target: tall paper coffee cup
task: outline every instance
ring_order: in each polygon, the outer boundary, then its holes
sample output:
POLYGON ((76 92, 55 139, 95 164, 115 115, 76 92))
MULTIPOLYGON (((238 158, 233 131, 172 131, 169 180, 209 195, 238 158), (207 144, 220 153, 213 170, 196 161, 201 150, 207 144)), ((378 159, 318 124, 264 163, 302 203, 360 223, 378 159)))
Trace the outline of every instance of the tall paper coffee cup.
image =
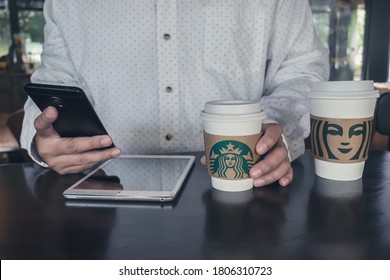
POLYGON ((335 82, 323 82, 313 83, 311 87, 311 94, 309 95, 311 107, 311 147, 315 162, 315 173, 319 176, 327 179, 348 181, 351 180, 356 180, 362 177, 365 162, 368 156, 368 152, 373 125, 373 120, 376 103, 379 94, 374 89, 372 81, 337 81, 335 82))
POLYGON ((201 116, 204 121, 204 132, 205 152, 208 171, 212 181, 212 186, 218 190, 227 191, 242 191, 247 190, 253 187, 253 181, 249 175, 250 168, 258 161, 259 157, 255 150, 256 144, 260 136, 262 125, 266 115, 261 108, 260 103, 249 101, 223 101, 213 101, 207 102, 201 116))

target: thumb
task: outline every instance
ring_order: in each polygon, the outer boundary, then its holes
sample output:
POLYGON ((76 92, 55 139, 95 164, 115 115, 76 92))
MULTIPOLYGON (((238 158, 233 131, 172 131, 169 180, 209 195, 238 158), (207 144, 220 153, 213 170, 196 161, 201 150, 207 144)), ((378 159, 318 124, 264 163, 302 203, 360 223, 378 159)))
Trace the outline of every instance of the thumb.
POLYGON ((282 129, 279 124, 273 123, 269 123, 264 125, 264 129, 260 138, 257 144, 256 145, 256 151, 259 155, 263 155, 267 152, 277 143, 280 138, 282 134, 282 129))
POLYGON ((58 115, 58 113, 55 107, 51 106, 49 106, 35 119, 34 124, 38 136, 46 138, 47 137, 58 136, 58 134, 55 130, 52 125, 55 120, 57 119, 58 115))

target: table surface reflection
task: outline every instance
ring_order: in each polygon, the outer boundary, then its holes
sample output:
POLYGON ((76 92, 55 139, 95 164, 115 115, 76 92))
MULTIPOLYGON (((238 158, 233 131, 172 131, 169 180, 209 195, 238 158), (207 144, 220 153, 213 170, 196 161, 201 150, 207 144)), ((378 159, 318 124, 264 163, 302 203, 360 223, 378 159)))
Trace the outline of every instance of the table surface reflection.
POLYGON ((312 157, 308 151, 293 163, 294 181, 288 188, 273 185, 237 194, 223 193, 213 190, 205 169, 199 162, 201 153, 194 153, 197 157, 195 164, 179 196, 174 203, 167 204, 155 203, 124 203, 113 205, 106 204, 85 206, 63 199, 62 192, 78 179, 79 175, 61 176, 52 171, 45 171, 30 163, 0 165, 0 259, 390 259, 390 152, 372 152, 366 164, 363 179, 351 182, 338 182, 325 180, 315 176, 312 157))

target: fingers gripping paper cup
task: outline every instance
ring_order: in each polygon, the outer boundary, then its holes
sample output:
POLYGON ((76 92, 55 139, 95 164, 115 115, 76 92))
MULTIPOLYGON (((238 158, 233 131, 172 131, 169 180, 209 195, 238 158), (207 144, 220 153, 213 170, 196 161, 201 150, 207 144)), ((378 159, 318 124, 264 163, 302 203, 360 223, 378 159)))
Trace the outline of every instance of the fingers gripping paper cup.
POLYGON ((212 181, 212 186, 218 190, 229 191, 242 191, 247 190, 253 187, 253 181, 249 175, 250 168, 258 161, 260 156, 255 151, 256 144, 260 137, 262 124, 266 116, 258 102, 246 101, 210 101, 205 104, 205 110, 201 113, 205 126, 204 138, 205 144, 205 151, 208 171, 212 181))

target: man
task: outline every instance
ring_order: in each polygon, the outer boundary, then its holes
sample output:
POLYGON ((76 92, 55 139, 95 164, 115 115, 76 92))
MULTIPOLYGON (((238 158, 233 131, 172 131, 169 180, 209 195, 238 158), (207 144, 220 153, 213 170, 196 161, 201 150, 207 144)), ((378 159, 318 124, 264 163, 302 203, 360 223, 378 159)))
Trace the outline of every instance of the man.
POLYGON ((164 153, 203 150, 202 124, 200 113, 205 101, 223 99, 259 100, 267 114, 274 122, 265 126, 265 130, 256 147, 259 155, 266 155, 264 159, 252 167, 250 173, 256 187, 278 181, 283 187, 290 183, 293 176, 290 162, 304 152, 304 139, 309 133, 309 103, 307 97, 310 82, 328 79, 328 61, 327 52, 316 37, 308 1, 270 0, 247 1, 225 0, 136 0, 132 1, 122 0, 111 1, 99 0, 46 0, 44 9, 46 21, 42 65, 32 76, 33 82, 79 86, 86 92, 110 135, 85 138, 60 139, 51 125, 58 115, 53 107, 47 108, 42 114, 29 99, 24 107, 26 112, 22 134, 22 144, 38 163, 52 168, 61 174, 79 172, 103 160, 117 156, 121 153, 164 153), (111 136, 118 148, 112 148, 102 151, 92 150, 112 144, 111 136))

